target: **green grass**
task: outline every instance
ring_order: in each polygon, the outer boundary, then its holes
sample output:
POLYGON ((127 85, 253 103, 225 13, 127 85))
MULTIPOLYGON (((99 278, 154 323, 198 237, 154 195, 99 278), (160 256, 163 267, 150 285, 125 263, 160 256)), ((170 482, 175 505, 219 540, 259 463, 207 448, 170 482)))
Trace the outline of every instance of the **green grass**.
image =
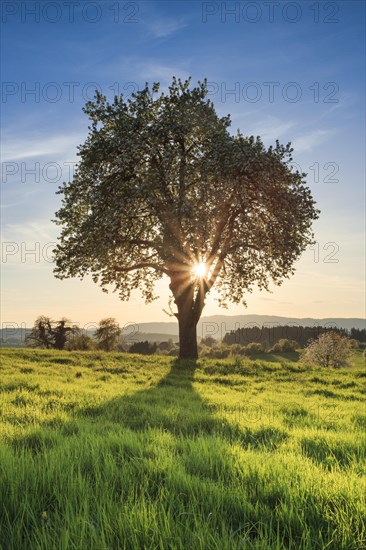
POLYGON ((270 362, 261 357, 255 360, 199 360, 196 365, 171 358, 94 352, 67 352, 15 349, 4 349, 0 371, 1 421, 0 430, 0 548, 4 550, 123 549, 182 549, 207 550, 259 549, 358 550, 366 547, 363 519, 365 512, 365 371, 361 353, 355 352, 353 366, 339 370, 307 369, 292 357, 271 355, 270 362))

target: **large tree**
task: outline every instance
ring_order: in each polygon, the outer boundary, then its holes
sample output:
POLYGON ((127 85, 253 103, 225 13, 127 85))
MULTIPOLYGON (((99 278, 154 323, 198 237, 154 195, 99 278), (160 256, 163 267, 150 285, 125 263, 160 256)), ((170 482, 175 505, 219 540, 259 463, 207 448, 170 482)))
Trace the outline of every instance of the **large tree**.
POLYGON ((99 93, 83 108, 91 121, 88 138, 79 148, 80 161, 73 181, 63 184, 59 191, 63 196, 62 208, 56 213, 56 222, 63 226, 56 252, 56 277, 84 276, 89 272, 105 291, 111 286, 118 290, 122 300, 128 300, 132 289, 139 288, 147 303, 154 299, 154 283, 163 276, 167 276, 177 310, 175 314, 179 322, 180 357, 195 358, 197 354, 196 326, 203 309, 206 295, 214 285, 219 292, 220 302, 245 303, 244 296, 255 284, 261 289, 267 289, 271 281, 277 284, 294 272, 293 264, 312 241, 311 225, 317 214, 310 191, 305 185, 304 174, 292 170, 291 144, 265 148, 260 138, 245 137, 239 132, 235 135, 229 134, 230 116, 219 118, 208 96, 206 81, 192 88, 189 80, 183 82, 174 78, 168 92, 159 94, 159 85, 147 86, 127 100, 117 95, 112 103, 99 93))

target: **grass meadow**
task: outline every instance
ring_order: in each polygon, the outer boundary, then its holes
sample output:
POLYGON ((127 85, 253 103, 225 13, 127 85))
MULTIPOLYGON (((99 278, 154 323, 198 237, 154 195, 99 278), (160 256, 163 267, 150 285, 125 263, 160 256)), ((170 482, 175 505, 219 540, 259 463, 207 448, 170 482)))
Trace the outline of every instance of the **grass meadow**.
POLYGON ((0 375, 1 407, 0 440, 0 548, 4 550, 125 549, 173 550, 296 549, 360 550, 366 548, 365 509, 365 431, 366 413, 365 370, 361 352, 355 351, 352 366, 340 369, 307 368, 293 355, 252 359, 199 360, 195 363, 179 362, 176 358, 96 352, 66 352, 20 349, 3 349, 0 375))

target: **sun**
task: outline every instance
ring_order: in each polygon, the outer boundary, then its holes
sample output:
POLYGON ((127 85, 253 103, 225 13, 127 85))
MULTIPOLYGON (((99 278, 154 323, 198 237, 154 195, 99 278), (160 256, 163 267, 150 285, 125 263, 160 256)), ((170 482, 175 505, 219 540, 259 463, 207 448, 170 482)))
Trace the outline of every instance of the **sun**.
POLYGON ((202 262, 195 265, 192 271, 197 277, 202 278, 205 276, 206 272, 206 267, 204 263, 202 262))

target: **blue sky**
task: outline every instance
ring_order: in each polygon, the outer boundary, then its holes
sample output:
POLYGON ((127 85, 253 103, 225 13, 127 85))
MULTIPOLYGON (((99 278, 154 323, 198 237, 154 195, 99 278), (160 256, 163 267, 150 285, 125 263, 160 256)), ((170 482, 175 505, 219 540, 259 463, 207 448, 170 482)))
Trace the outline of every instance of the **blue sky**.
MULTIPOLYGON (((53 277, 49 243, 56 241, 58 229, 51 221, 61 198, 54 193, 76 163, 76 146, 86 138, 88 121, 81 109, 97 85, 109 98, 118 91, 128 94, 149 82, 160 81, 164 88, 174 76, 208 79, 212 99, 220 115, 232 114, 232 130, 239 128, 246 135, 261 135, 266 144, 292 141, 295 150, 294 159, 308 175, 308 181, 322 214, 314 227, 317 245, 298 262, 296 275, 271 293, 255 292, 248 296, 248 309, 232 305, 226 314, 250 313, 286 315, 296 317, 365 316, 364 274, 365 142, 364 82, 365 2, 198 2, 58 2, 2 2, 2 262, 2 322, 31 324, 40 313, 56 318, 65 315, 82 324, 97 321, 104 316, 115 316, 122 325, 128 322, 170 320, 163 312, 168 300, 167 281, 158 286, 159 300, 146 307, 137 291, 128 303, 120 302, 115 294, 106 295, 90 281, 58 281, 53 277)), ((214 292, 203 314, 226 313, 218 308, 214 292)))

